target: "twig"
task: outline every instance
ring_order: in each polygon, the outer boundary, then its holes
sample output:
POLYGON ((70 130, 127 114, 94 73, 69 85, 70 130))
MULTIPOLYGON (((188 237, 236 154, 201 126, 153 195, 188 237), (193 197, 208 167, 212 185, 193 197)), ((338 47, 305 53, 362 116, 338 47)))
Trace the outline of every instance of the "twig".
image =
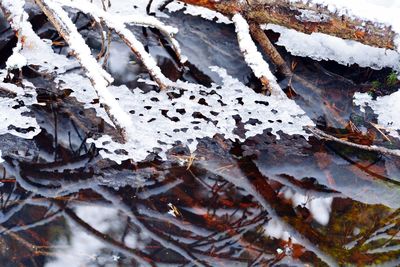
POLYGON ((267 35, 265 33, 261 28, 259 24, 255 23, 250 23, 250 31, 253 37, 260 45, 263 50, 277 67, 278 71, 282 74, 287 77, 290 77, 292 74, 292 72, 281 55, 274 46, 271 42, 267 35))
MULTIPOLYGON (((147 53, 143 45, 136 38, 131 31, 127 29, 125 25, 124 26, 125 21, 120 18, 113 15, 102 10, 96 6, 87 2, 85 3, 74 1, 64 1, 54 0, 61 5, 67 6, 79 10, 92 16, 97 20, 101 20, 108 28, 114 30, 118 35, 139 59, 144 65, 151 76, 161 89, 166 88, 170 81, 162 74, 161 70, 151 55, 147 53)), ((36 0, 41 2, 44 0, 36 0)))
POLYGON ((312 127, 308 127, 308 130, 312 133, 319 139, 322 139, 339 143, 345 145, 372 152, 376 152, 395 156, 400 157, 400 150, 398 149, 390 149, 383 147, 374 145, 370 146, 358 144, 344 140, 338 138, 324 132, 316 128, 312 127))
POLYGON ((181 54, 181 49, 179 44, 175 38, 174 39, 174 35, 179 31, 176 28, 169 26, 164 25, 162 22, 157 19, 153 17, 147 17, 149 16, 144 17, 136 15, 132 16, 127 16, 122 19, 127 23, 145 27, 149 27, 154 28, 160 31, 162 35, 166 38, 171 45, 176 55, 181 63, 185 63, 187 60, 187 58, 181 54))

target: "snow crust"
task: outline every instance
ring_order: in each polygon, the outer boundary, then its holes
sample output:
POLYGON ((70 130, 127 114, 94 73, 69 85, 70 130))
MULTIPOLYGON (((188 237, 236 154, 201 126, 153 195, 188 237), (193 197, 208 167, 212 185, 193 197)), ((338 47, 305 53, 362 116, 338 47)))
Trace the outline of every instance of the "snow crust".
POLYGON ((115 87, 109 87, 110 91, 117 97, 123 109, 130 114, 135 130, 128 143, 122 144, 113 141, 110 136, 104 135, 96 140, 92 139, 88 140, 104 150, 100 152, 104 158, 108 158, 118 162, 128 159, 139 161, 143 160, 152 152, 158 152, 161 157, 165 158, 165 152, 179 141, 188 146, 192 153, 196 150, 197 138, 212 137, 217 133, 223 134, 225 138, 242 140, 261 133, 266 129, 270 128, 272 133, 278 136, 280 131, 291 135, 296 134, 308 136, 302 127, 314 124, 305 114, 303 110, 292 100, 278 96, 266 96, 258 94, 227 74, 225 70, 217 67, 210 68, 217 73, 223 81, 221 85, 214 84, 209 88, 198 85, 178 81, 174 88, 157 93, 153 91, 146 93, 137 88, 131 91, 125 86, 115 87), (244 137, 234 132, 237 128, 235 117, 239 115, 246 131, 244 137), (174 98, 170 98, 171 93, 179 94, 174 98))
POLYGON ((381 69, 387 67, 394 69, 392 70, 400 71, 400 54, 393 50, 388 50, 381 48, 373 47, 362 44, 356 41, 346 40, 321 33, 317 33, 307 34, 303 33, 277 25, 271 24, 263 25, 262 29, 271 30, 280 34, 279 40, 276 44, 283 46, 293 55, 298 56, 309 57, 315 60, 333 60, 341 64, 346 65, 357 64, 362 67, 370 67, 374 69, 381 69))
POLYGON ((90 109, 90 107, 94 109, 98 117, 102 118, 104 121, 110 125, 114 125, 113 124, 109 117, 98 101, 94 101, 98 99, 98 96, 93 88, 90 80, 80 74, 71 72, 73 73, 67 73, 61 74, 54 80, 58 85, 60 90, 68 89, 72 90, 71 96, 76 98, 77 101, 84 104, 84 108, 90 109))
POLYGON ((377 24, 384 24, 392 27, 393 31, 397 33, 395 40, 395 44, 399 53, 400 51, 400 20, 398 19, 398 15, 400 12, 400 2, 396 0, 354 0, 350 1, 346 0, 290 0, 291 3, 301 2, 306 3, 312 3, 322 5, 327 7, 331 12, 335 12, 341 15, 346 15, 354 18, 358 18, 366 20, 373 22, 377 24))

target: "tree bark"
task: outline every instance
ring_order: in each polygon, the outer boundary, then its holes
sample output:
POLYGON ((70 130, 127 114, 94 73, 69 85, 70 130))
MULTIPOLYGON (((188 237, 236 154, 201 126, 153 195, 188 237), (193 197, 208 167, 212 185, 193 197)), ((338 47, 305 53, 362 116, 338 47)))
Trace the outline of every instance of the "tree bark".
POLYGON ((327 7, 320 5, 300 2, 296 3, 291 3, 287 0, 248 0, 244 1, 238 0, 181 0, 185 3, 202 6, 219 12, 225 15, 230 16, 240 12, 249 22, 261 24, 271 23, 287 27, 305 33, 319 32, 345 39, 355 40, 367 45, 383 48, 392 49, 398 49, 393 42, 396 35, 391 26, 335 13, 329 11, 327 7))

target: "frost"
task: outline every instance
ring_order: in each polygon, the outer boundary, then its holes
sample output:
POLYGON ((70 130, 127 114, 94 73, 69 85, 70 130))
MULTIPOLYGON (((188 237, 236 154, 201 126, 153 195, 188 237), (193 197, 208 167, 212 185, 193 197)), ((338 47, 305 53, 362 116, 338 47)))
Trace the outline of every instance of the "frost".
POLYGON ((301 14, 296 16, 297 19, 304 22, 328 22, 329 20, 329 16, 319 13, 315 11, 307 10, 298 10, 302 13, 301 14))
POLYGON ((354 103, 359 106, 360 106, 362 111, 365 111, 365 107, 369 106, 378 116, 378 124, 388 131, 391 136, 398 138, 400 138, 399 132, 400 128, 400 104, 400 90, 392 94, 381 97, 379 97, 374 101, 371 96, 366 93, 356 93, 354 97, 354 103))
POLYGON ((211 137, 218 133, 232 140, 238 139, 243 141, 247 138, 261 133, 266 129, 271 129, 272 133, 278 136, 280 131, 291 135, 296 134, 308 136, 302 126, 313 125, 312 121, 307 117, 302 109, 292 100, 278 96, 266 96, 255 93, 252 89, 245 86, 236 79, 227 75, 225 70, 217 67, 210 68, 219 75, 223 81, 222 85, 213 84, 211 88, 189 83, 177 82, 176 89, 165 90, 158 93, 153 91, 145 93, 139 89, 129 90, 126 86, 110 87, 110 91, 117 97, 124 111, 130 113, 135 130, 128 143, 122 144, 113 141, 111 137, 106 135, 95 140, 90 138, 89 142, 95 143, 96 147, 104 149, 99 153, 105 158, 109 158, 117 162, 129 159, 137 161, 143 160, 152 152, 156 152, 165 159, 165 152, 178 142, 189 145, 191 152, 195 151, 198 138, 211 137), (235 132, 237 125, 235 120, 238 116, 244 125, 245 132, 243 136, 235 132), (174 98, 169 98, 173 94, 174 98))
POLYGON ((352 40, 345 40, 332 36, 320 33, 313 33, 310 35, 280 26, 272 24, 263 25, 263 29, 270 30, 281 34, 277 43, 277 44, 285 47, 292 55, 309 57, 315 60, 333 60, 341 64, 346 65, 357 64, 362 67, 370 67, 374 69, 380 69, 388 67, 400 72, 400 54, 396 51, 380 48, 368 46, 352 40))
MULTIPOLYGON (((58 73, 64 72, 74 64, 74 60, 68 60, 65 56, 56 54, 53 51, 51 47, 51 40, 43 40, 39 38, 33 30, 31 23, 27 20, 28 14, 23 10, 24 1, 20 0, 3 0, 2 4, 12 15, 9 20, 14 31, 18 32, 20 37, 24 39, 22 47, 20 42, 14 49, 14 51, 19 51, 20 55, 18 61, 18 65, 34 65, 39 67, 39 71, 48 72, 56 71, 58 73), (22 62, 22 57, 25 57, 26 62, 22 62)), ((15 60, 9 59, 11 62, 15 60)))

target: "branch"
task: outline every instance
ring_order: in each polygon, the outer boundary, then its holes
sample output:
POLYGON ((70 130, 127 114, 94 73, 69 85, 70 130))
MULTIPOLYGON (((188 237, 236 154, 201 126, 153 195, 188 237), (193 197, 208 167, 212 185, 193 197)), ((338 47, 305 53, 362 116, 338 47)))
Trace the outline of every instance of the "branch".
POLYGON ((132 16, 127 16, 122 18, 122 20, 126 23, 128 23, 140 26, 154 28, 160 31, 163 35, 169 42, 171 44, 174 51, 179 60, 182 64, 186 62, 187 58, 186 57, 181 55, 181 49, 179 44, 175 38, 174 39, 174 35, 179 31, 177 29, 171 26, 168 26, 163 23, 154 17, 148 16, 141 16, 136 15, 132 16))
POLYGON ((52 1, 46 0, 34 0, 37 4, 46 15, 50 21, 65 40, 82 66, 86 71, 86 73, 103 104, 108 115, 123 137, 124 141, 127 141, 127 136, 132 128, 132 122, 129 116, 121 107, 113 95, 108 91, 107 86, 112 82, 113 78, 100 66, 92 55, 90 49, 86 44, 84 39, 79 33, 76 27, 68 16, 68 14, 58 5, 52 1))
POLYGON ((255 23, 251 23, 250 26, 250 31, 253 37, 260 45, 264 52, 268 55, 272 62, 276 65, 279 72, 285 76, 288 77, 292 75, 292 72, 288 66, 285 61, 277 50, 263 30, 264 29, 261 29, 260 25, 255 23))
POLYGON ((192 0, 181 0, 186 3, 206 7, 214 10, 229 16, 233 16, 237 13, 246 14, 246 18, 260 24, 272 23, 294 29, 298 31, 306 33, 319 32, 324 33, 344 39, 356 40, 367 45, 383 48, 393 49, 397 49, 396 40, 397 33, 396 28, 389 21, 398 21, 391 10, 376 10, 376 6, 371 7, 378 12, 382 12, 386 11, 379 21, 365 16, 363 17, 359 16, 349 9, 334 10, 325 4, 316 4, 317 1, 270 0, 249 0, 245 1, 237 0, 204 0, 200 1, 192 0), (388 16, 389 12, 393 17, 388 16))
POLYGON ((249 31, 249 26, 246 20, 239 14, 235 14, 232 19, 233 23, 235 24, 238 41, 240 49, 244 56, 246 62, 252 70, 256 77, 260 79, 264 86, 270 91, 272 95, 279 95, 283 97, 287 97, 284 93, 277 82, 276 77, 272 73, 267 62, 263 58, 262 54, 258 50, 251 37, 249 31))
POLYGON ((354 143, 341 139, 338 138, 324 132, 316 128, 308 127, 308 128, 314 135, 316 137, 319 139, 324 139, 326 140, 336 142, 345 145, 372 152, 376 152, 389 155, 400 157, 400 150, 396 149, 390 149, 383 147, 373 145, 373 146, 362 145, 354 143))
MULTIPOLYGON (((98 21, 103 21, 107 26, 109 28, 115 31, 118 35, 141 61, 154 80, 158 84, 160 88, 165 88, 170 83, 169 79, 164 76, 157 64, 150 54, 147 53, 143 45, 136 38, 130 30, 128 30, 124 24, 126 22, 121 17, 117 17, 109 13, 86 1, 70 1, 54 0, 60 5, 67 6, 91 15, 98 21)), ((168 32, 169 28, 167 28, 160 22, 153 26, 157 28, 161 28, 164 33, 168 32)), ((151 25, 154 20, 152 19, 147 20, 139 20, 139 24, 144 24, 151 25)), ((133 23, 135 19, 130 17, 129 22, 133 23)), ((43 2, 43 0, 39 0, 36 2, 43 2)), ((48 4, 50 0, 45 0, 48 4)), ((178 51, 180 51, 178 47, 178 51)))

